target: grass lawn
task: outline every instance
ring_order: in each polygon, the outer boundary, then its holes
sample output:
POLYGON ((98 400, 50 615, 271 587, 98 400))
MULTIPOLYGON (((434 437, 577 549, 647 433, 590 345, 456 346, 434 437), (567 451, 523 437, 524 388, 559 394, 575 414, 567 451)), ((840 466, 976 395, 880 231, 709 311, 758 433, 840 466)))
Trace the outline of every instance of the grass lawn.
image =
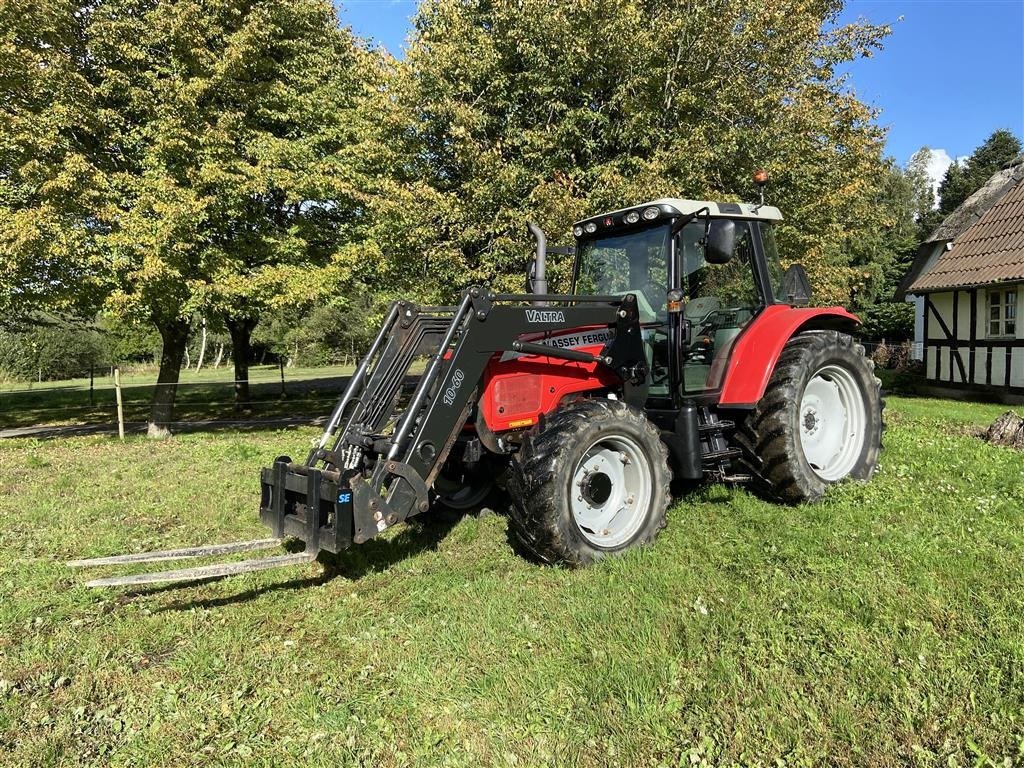
MULTIPOLYGON (((88 378, 40 383, 11 383, 0 385, 0 428, 44 425, 114 423, 117 419, 115 390, 111 376, 97 377, 91 403, 88 378)), ((336 366, 316 368, 293 368, 285 370, 285 398, 281 398, 280 370, 275 366, 253 366, 250 370, 250 415, 307 414, 328 414, 337 398, 340 378, 352 373, 352 366, 336 366)), ((182 371, 178 389, 174 419, 181 421, 235 418, 233 369, 229 366, 217 369, 207 368, 199 372, 191 370, 182 371)), ((122 376, 125 421, 144 422, 148 418, 156 376, 155 370, 122 376)))
POLYGON ((92 437, 0 443, 0 765, 598 766, 829 765, 1011 766, 1024 764, 1024 454, 985 445, 969 435, 971 426, 990 422, 1004 407, 892 398, 881 471, 872 484, 843 484, 814 507, 788 508, 767 504, 742 491, 712 486, 678 502, 655 546, 579 571, 538 567, 511 553, 501 516, 399 528, 342 556, 329 573, 318 564, 185 587, 90 591, 60 561, 75 557, 259 537, 257 469, 283 452, 301 456, 315 430, 188 434, 163 442, 92 437))

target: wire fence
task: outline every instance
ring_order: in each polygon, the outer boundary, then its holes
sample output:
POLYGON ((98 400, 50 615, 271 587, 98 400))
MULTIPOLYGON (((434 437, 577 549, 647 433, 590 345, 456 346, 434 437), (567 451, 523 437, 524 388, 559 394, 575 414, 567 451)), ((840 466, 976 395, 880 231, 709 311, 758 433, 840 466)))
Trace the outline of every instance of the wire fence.
MULTIPOLYGON (((206 387, 210 388, 246 385, 253 387, 276 384, 285 393, 289 384, 347 376, 353 370, 351 366, 304 367, 297 369, 259 367, 246 379, 236 379, 228 377, 212 377, 207 374, 196 375, 186 370, 177 382, 161 383, 156 380, 156 370, 136 369, 121 372, 123 390, 142 389, 151 390, 158 387, 176 386, 180 389, 206 387)), ((57 381, 16 382, 0 383, 0 399, 10 395, 25 395, 67 392, 99 392, 114 389, 114 368, 101 371, 86 371, 70 378, 57 381)))
MULTIPOLYGON (((13 388, 0 386, 0 429, 61 424, 90 424, 145 420, 155 392, 159 387, 176 386, 176 417, 196 421, 236 414, 240 408, 254 416, 280 415, 285 413, 315 416, 322 410, 328 410, 343 388, 352 370, 350 366, 290 369, 284 366, 255 366, 248 379, 235 379, 232 368, 224 369, 222 377, 210 370, 198 375, 193 371, 183 371, 181 380, 173 384, 157 383, 155 370, 134 370, 122 375, 119 388, 116 381, 118 370, 87 371, 75 382, 34 382, 13 388), (248 385, 248 396, 244 394, 243 385, 248 385)), ((920 342, 861 342, 878 368, 900 368, 912 365, 923 356, 920 342)))
POLYGON ((13 436, 32 428, 64 428, 69 435, 78 427, 117 425, 121 435, 127 425, 147 421, 155 392, 163 386, 177 387, 174 409, 176 424, 208 423, 212 420, 248 421, 288 415, 308 419, 330 409, 351 373, 351 366, 292 369, 280 367, 255 367, 248 379, 235 379, 232 367, 220 373, 184 371, 177 383, 158 383, 156 371, 136 370, 124 378, 116 368, 111 375, 105 368, 102 375, 89 371, 78 380, 55 382, 34 382, 0 388, 0 435, 13 436))

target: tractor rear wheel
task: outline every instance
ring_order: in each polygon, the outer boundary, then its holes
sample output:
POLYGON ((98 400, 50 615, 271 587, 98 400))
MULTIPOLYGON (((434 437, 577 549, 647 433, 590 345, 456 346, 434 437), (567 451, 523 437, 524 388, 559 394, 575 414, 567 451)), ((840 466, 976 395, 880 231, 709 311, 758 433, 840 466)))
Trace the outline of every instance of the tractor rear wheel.
POLYGON ((551 415, 528 434, 513 461, 508 487, 512 502, 510 529, 515 541, 532 555, 545 562, 580 566, 652 541, 664 526, 671 478, 667 452, 657 430, 641 412, 615 399, 580 400, 551 415))
POLYGON ((783 349, 763 397, 739 429, 736 438, 743 452, 742 462, 753 477, 754 489, 770 499, 793 504, 817 500, 829 485, 847 478, 867 480, 876 472, 884 427, 879 379, 875 377, 872 363, 849 335, 831 331, 807 331, 794 336, 783 349))

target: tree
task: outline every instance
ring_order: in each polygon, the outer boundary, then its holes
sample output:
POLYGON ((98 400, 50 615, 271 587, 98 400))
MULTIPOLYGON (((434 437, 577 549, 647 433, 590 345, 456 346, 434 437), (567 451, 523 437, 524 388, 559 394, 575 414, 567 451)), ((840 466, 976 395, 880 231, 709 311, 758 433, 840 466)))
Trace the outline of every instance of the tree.
POLYGON ((752 192, 751 172, 765 166, 775 178, 768 196, 790 216, 779 235, 789 259, 805 261, 823 300, 847 300, 857 273, 850 268, 850 247, 879 220, 872 199, 885 170, 881 159, 882 131, 871 123, 873 113, 850 93, 835 68, 855 56, 870 55, 888 30, 861 24, 835 27, 840 2, 778 3, 723 0, 710 4, 648 4, 633 0, 596 0, 554 6, 541 0, 468 3, 457 0, 433 0, 420 5, 414 36, 393 88, 394 102, 406 113, 392 139, 408 159, 396 172, 427 180, 435 194, 419 207, 415 224, 424 237, 419 253, 432 252, 427 278, 418 288, 442 297, 464 283, 489 281, 502 288, 521 289, 527 250, 521 223, 535 217, 557 238, 582 215, 668 194, 698 198, 734 199, 752 192))
POLYGON ((88 18, 86 79, 92 88, 95 113, 102 118, 92 156, 102 160, 100 177, 90 180, 96 194, 86 210, 88 228, 105 263, 106 308, 121 316, 149 320, 159 331, 162 341, 159 373, 150 416, 150 435, 165 435, 172 415, 180 368, 190 332, 190 318, 197 313, 219 312, 233 332, 238 378, 246 379, 248 337, 263 297, 276 293, 290 278, 339 255, 335 245, 352 213, 343 166, 331 158, 345 139, 343 97, 354 41, 338 24, 333 7, 325 0, 283 0, 164 3, 156 0, 109 0, 78 11, 88 18))
POLYGON ((243 408, 249 399, 248 380, 252 333, 261 315, 273 305, 316 302, 337 291, 355 254, 345 247, 357 233, 362 193, 347 150, 358 140, 351 116, 369 54, 359 49, 325 3, 266 3, 263 13, 255 13, 225 49, 225 59, 236 62, 231 79, 246 86, 229 90, 218 98, 219 121, 230 123, 228 140, 232 149, 227 175, 212 180, 207 190, 216 201, 211 219, 230 222, 227 227, 216 227, 211 234, 217 250, 217 260, 203 298, 229 329, 234 364, 236 404, 243 408))
POLYGON ((936 194, 937 188, 932 180, 929 168, 934 154, 929 147, 924 146, 911 157, 905 173, 912 185, 914 199, 912 203, 917 223, 919 243, 927 240, 941 222, 945 215, 941 212, 936 194))
POLYGON ((962 166, 955 162, 949 167, 939 187, 940 210, 945 216, 953 212, 969 197, 986 183, 990 177, 1007 164, 1016 159, 1021 154, 1021 142, 1009 131, 1001 129, 993 132, 967 159, 962 166))
POLYGON ((876 212, 876 226, 871 230, 862 232, 859 241, 851 248, 850 264, 859 273, 849 303, 854 309, 861 310, 894 300, 897 286, 913 260, 920 240, 920 220, 929 210, 933 198, 927 176, 924 172, 919 157, 918 162, 911 162, 906 169, 899 168, 891 159, 887 161, 884 172, 874 192, 873 203, 876 212))
POLYGON ((104 367, 110 359, 107 339, 93 327, 72 327, 59 322, 46 322, 46 318, 37 318, 37 322, 31 329, 20 332, 10 332, 0 331, 0 378, 34 381, 54 380, 88 376, 91 370, 104 367))
POLYGON ((98 172, 96 147, 100 121, 89 76, 92 62, 86 51, 86 18, 81 4, 67 0, 39 3, 28 0, 7 0, 0 5, 0 319, 0 324, 17 325, 42 312, 91 317, 102 299, 102 283, 96 279, 103 262, 88 215, 102 204, 95 182, 98 172))

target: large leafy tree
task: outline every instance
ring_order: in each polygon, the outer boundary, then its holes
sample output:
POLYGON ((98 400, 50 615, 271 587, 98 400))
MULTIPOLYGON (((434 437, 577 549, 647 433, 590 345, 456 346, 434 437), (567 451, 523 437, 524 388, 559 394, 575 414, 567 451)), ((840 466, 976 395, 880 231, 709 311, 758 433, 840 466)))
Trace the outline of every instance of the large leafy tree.
POLYGON ((98 193, 97 136, 101 117, 96 110, 90 78, 91 61, 86 52, 87 13, 81 3, 64 0, 42 3, 25 0, 6 0, 0 4, 0 319, 0 323, 16 325, 29 321, 43 309, 65 315, 91 315, 103 297, 102 284, 95 278, 103 265, 88 215, 102 203, 98 193))
POLYGON ((564 233, 574 217, 666 194, 726 199, 751 193, 751 171, 765 166, 775 179, 768 195, 790 216, 781 234, 789 258, 807 263, 823 300, 847 300, 861 272, 850 265, 862 235, 879 225, 874 193, 885 172, 881 157, 882 132, 871 123, 872 112, 848 91, 836 67, 877 47, 887 30, 863 24, 835 26, 842 3, 824 0, 809 3, 724 0, 698 4, 655 4, 633 0, 587 0, 574 4, 551 4, 542 0, 494 1, 429 0, 421 5, 404 69, 396 79, 395 102, 406 110, 397 139, 405 142, 407 162, 397 172, 428 180, 438 197, 423 206, 417 224, 435 255, 428 271, 441 295, 462 282, 488 280, 507 288, 521 288, 525 246, 521 228, 524 218, 536 216, 551 233, 564 233))
POLYGON ((110 304, 124 313, 142 312, 160 329, 164 344, 150 430, 160 430, 168 419, 193 311, 212 311, 222 316, 232 334, 239 400, 246 400, 249 337, 263 306, 305 277, 307 292, 315 288, 317 270, 331 265, 338 253, 336 244, 355 215, 352 187, 338 152, 350 141, 344 121, 353 80, 354 42, 339 26, 332 6, 322 0, 227 0, 168 3, 151 0, 108 0, 96 11, 90 30, 102 105, 113 115, 106 144, 120 155, 106 182, 110 202, 100 218, 111 229, 102 242, 112 257, 117 282, 110 304))
POLYGON ((368 61, 326 0, 110 0, 40 4, 17 1, 2 6, 4 38, 0 38, 0 79, 6 119, 0 129, 0 262, 4 303, 95 310, 100 305, 120 316, 151 322, 160 332, 163 348, 149 431, 164 434, 171 414, 191 317, 201 312, 221 316, 233 333, 238 378, 245 381, 249 335, 260 311, 272 301, 310 300, 343 282, 357 254, 343 245, 359 236, 359 185, 349 168, 344 149, 355 141, 347 117, 359 94, 359 64, 368 61))
POLYGON ((973 152, 962 165, 955 162, 949 166, 939 187, 940 211, 944 214, 952 213, 971 195, 983 186, 993 174, 1020 155, 1021 151, 1021 142, 1009 131, 1001 129, 995 131, 979 146, 973 152))

